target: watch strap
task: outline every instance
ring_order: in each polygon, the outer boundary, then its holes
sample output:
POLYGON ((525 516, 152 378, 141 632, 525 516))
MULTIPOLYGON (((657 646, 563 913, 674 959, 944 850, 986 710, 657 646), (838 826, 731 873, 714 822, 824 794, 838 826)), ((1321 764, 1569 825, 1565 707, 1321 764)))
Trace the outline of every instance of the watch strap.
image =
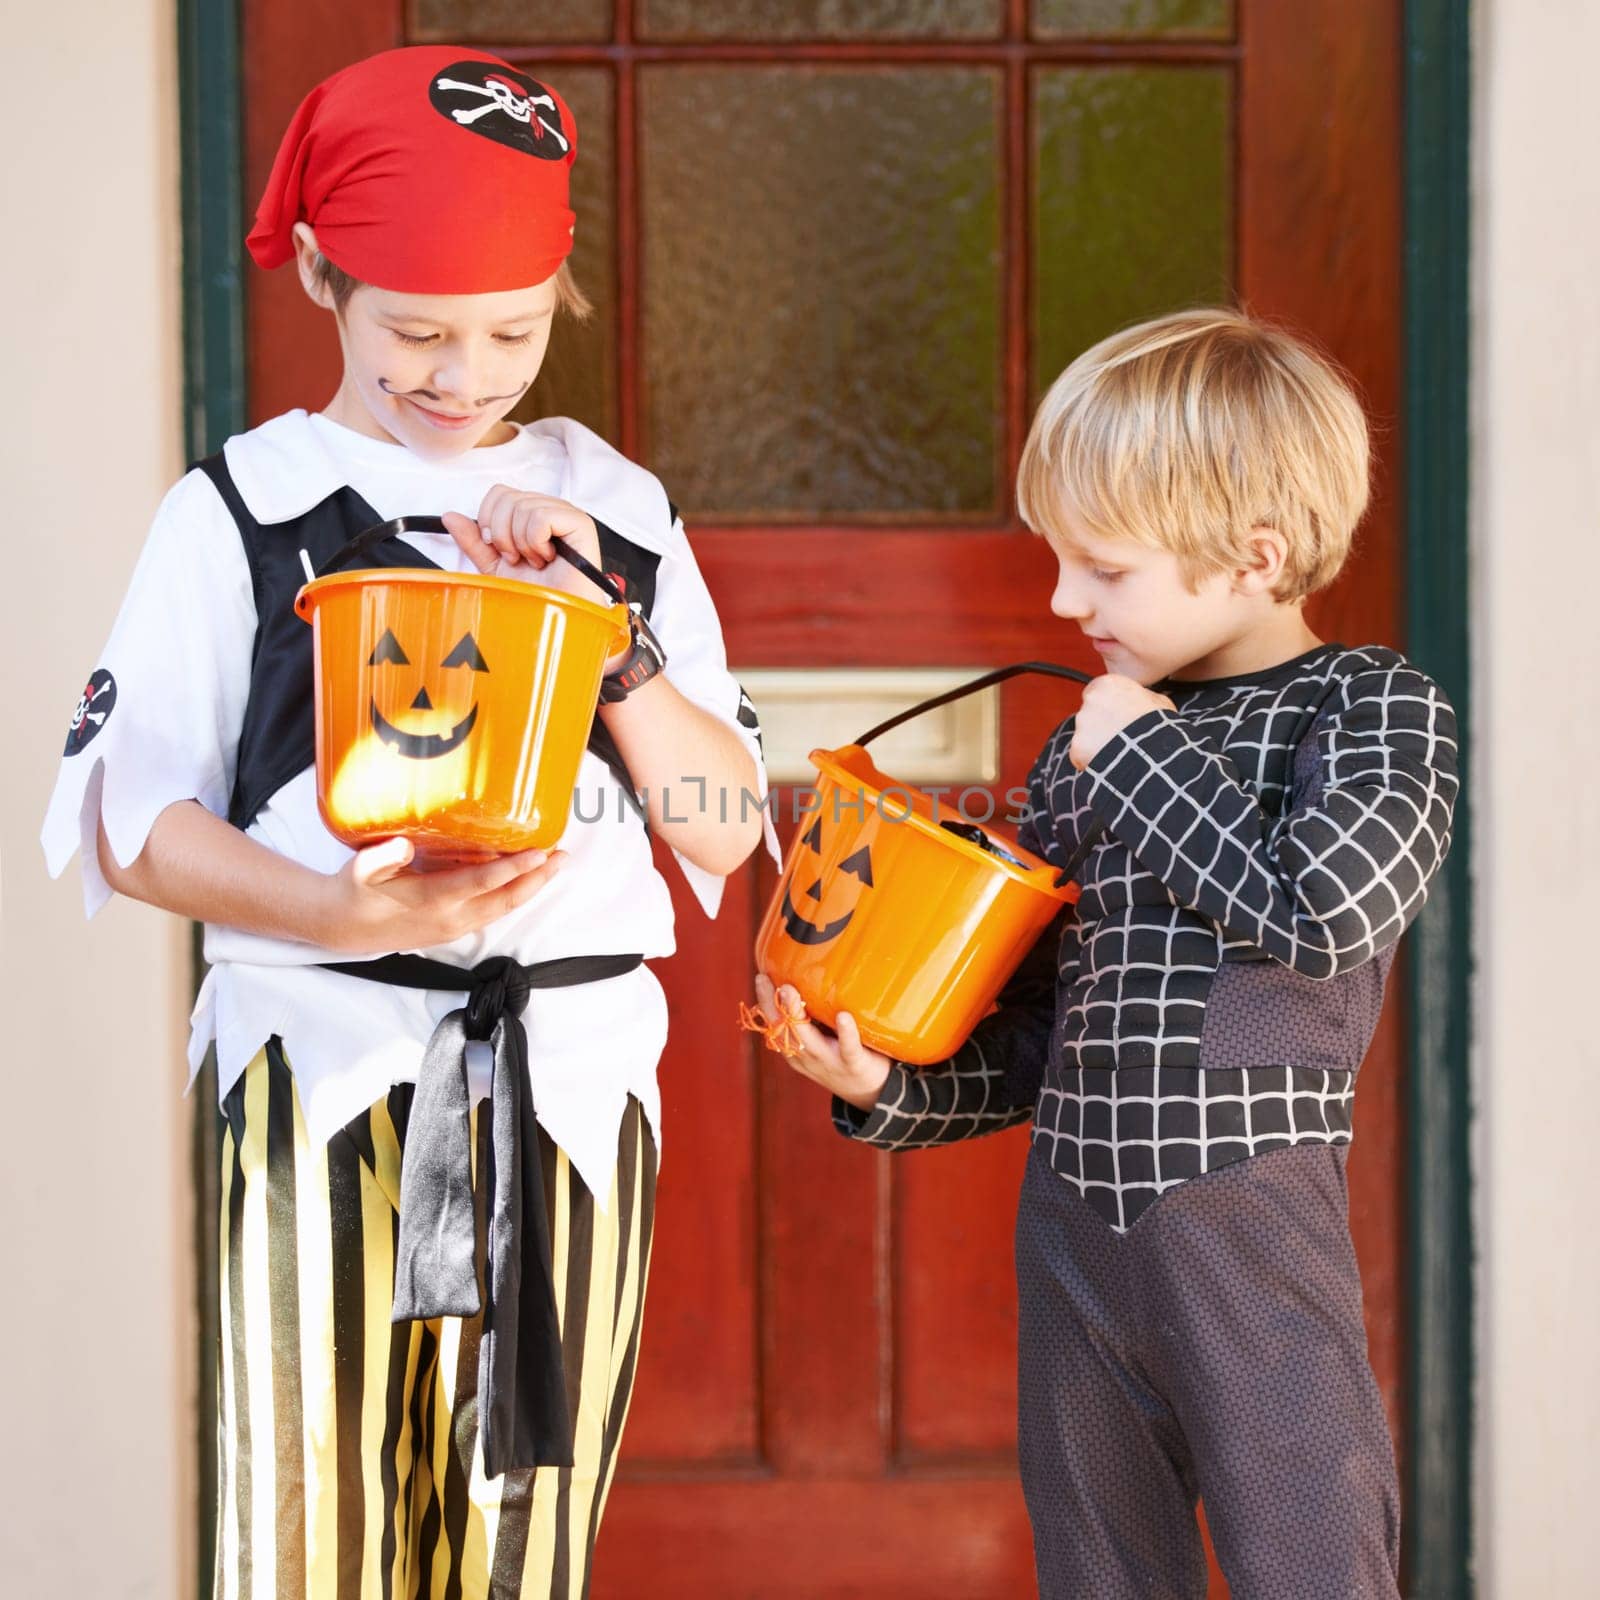
POLYGON ((631 648, 622 665, 602 679, 599 697, 600 704, 614 704, 624 699, 661 672, 665 664, 665 652, 635 604, 630 609, 631 648))

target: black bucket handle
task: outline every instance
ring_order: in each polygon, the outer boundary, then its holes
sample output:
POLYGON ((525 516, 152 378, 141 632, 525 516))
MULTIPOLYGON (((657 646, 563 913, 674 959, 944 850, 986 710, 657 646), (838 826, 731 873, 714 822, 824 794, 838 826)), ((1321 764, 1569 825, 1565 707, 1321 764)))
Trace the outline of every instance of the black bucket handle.
MULTIPOLYGON (((448 535, 449 531, 441 516, 407 515, 373 525, 358 533, 316 569, 315 577, 320 578, 337 571, 357 556, 363 555, 378 544, 407 532, 421 532, 448 535)), ((551 538, 556 553, 602 590, 614 604, 627 605, 626 596, 616 582, 560 537, 551 538)))
MULTIPOLYGON (((864 748, 869 741, 923 713, 958 700, 1016 676, 1027 674, 1049 676, 1072 681, 1085 685, 1093 681, 1092 675, 1051 662, 1027 661, 996 669, 944 693, 921 702, 876 725, 852 742, 864 748)), ((1089 829, 1065 866, 1060 869, 1054 882, 1057 889, 1067 884, 1103 834, 1103 824, 1097 820, 1089 829)))
POLYGON ((860 746, 923 713, 963 698, 1013 677, 1025 674, 1046 675, 1070 680, 1086 685, 1093 680, 1091 675, 1050 662, 1028 661, 993 670, 940 695, 925 700, 880 723, 852 741, 860 746))

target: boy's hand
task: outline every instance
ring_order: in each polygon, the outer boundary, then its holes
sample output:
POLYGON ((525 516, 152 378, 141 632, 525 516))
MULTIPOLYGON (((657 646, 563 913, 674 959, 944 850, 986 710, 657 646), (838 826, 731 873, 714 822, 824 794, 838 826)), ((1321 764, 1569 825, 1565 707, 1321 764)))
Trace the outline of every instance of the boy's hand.
POLYGON ((601 560, 598 533, 592 518, 580 509, 554 497, 496 484, 485 493, 476 520, 452 511, 442 517, 452 536, 481 572, 507 576, 526 576, 503 568, 514 569, 524 563, 539 571, 557 559, 551 537, 559 536, 598 566, 601 560))
MULTIPOLYGON (((858 1109, 869 1112, 876 1103, 891 1070, 891 1058, 863 1045, 854 1019, 847 1013, 839 1014, 837 1036, 807 1019, 792 1023, 802 1049, 785 1059, 797 1070, 858 1109)), ((769 1025, 777 1022, 782 1014, 803 1016, 804 1008, 796 991, 787 986, 778 991, 764 973, 756 976, 758 1004, 769 1025)))
POLYGON ((1176 710, 1174 703, 1167 697, 1154 693, 1131 678, 1116 674, 1106 674, 1092 680, 1085 688, 1075 724, 1069 758, 1075 768, 1081 770, 1088 766, 1104 745, 1131 723, 1150 711, 1158 709, 1176 710))
MULTIPOLYGON (((446 512, 442 518, 448 531, 479 571, 491 575, 531 580, 531 574, 556 564, 545 581, 562 590, 609 603, 612 599, 570 565, 558 559, 552 540, 556 535, 598 567, 602 564, 598 532, 591 516, 561 499, 496 484, 485 493, 476 521, 460 513, 446 512)), ((605 663, 606 672, 619 668, 629 652, 625 649, 605 663)))
POLYGON ((383 954, 444 944, 495 921, 527 902, 557 874, 565 858, 560 852, 526 851, 485 862, 426 871, 409 870, 415 853, 409 840, 397 838, 361 850, 337 873, 327 877, 328 900, 317 940, 326 947, 352 954, 383 954))

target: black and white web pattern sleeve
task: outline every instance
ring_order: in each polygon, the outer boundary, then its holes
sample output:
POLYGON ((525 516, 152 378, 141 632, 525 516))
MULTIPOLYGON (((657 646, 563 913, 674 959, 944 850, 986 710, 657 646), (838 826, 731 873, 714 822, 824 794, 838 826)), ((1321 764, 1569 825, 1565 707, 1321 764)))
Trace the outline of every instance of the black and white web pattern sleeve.
POLYGON ((1320 781, 1280 819, 1269 817, 1226 758, 1176 714, 1158 710, 1142 716, 1105 745, 1089 766, 1091 805, 1110 830, 1178 901, 1306 977, 1326 980, 1361 964, 1396 942, 1424 901, 1429 882, 1446 853, 1458 784, 1456 723, 1448 699, 1425 675, 1404 664, 1355 674, 1316 725, 1320 781))

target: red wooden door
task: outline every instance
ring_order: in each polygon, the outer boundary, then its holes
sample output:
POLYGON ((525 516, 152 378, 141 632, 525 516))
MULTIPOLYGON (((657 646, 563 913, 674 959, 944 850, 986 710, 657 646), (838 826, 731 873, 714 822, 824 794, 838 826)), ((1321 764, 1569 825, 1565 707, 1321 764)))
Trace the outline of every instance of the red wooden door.
MULTIPOLYGON (((560 332, 534 405, 579 415, 659 472, 686 515, 737 668, 979 667, 1039 655, 1094 668, 1076 633, 1048 616, 1051 561, 1015 519, 1009 487, 1034 397, 1092 339, 1136 317, 1229 295, 1312 333, 1356 376, 1379 427, 1378 495, 1358 556, 1312 617, 1324 637, 1398 644, 1399 0, 951 0, 835 7, 813 0, 579 0, 561 7, 504 0, 252 0, 244 7, 248 192, 259 193, 280 131, 305 88, 353 58, 404 41, 455 39, 497 48, 563 88, 580 122, 575 269, 600 310, 593 325, 560 332)), ((750 993, 750 944, 773 874, 747 869, 713 925, 680 893, 680 955, 663 970, 674 1020, 663 1072, 666 1130, 657 1242, 639 1385, 598 1559, 597 1596, 1013 1595, 1032 1591, 1031 1549, 1015 1469, 1011 1223, 1025 1134, 892 1161, 836 1138, 820 1096, 734 1028, 737 1001, 750 993)), ((1397 1430, 1401 1420, 1401 1021, 1391 1004, 1364 1072, 1350 1180, 1374 1361, 1397 1430)), ((252 415, 325 402, 337 375, 334 337, 287 274, 250 278, 252 415)), ((1048 729, 1072 706, 1060 686, 1017 681, 1001 691, 998 795, 1020 780, 1048 729)))

